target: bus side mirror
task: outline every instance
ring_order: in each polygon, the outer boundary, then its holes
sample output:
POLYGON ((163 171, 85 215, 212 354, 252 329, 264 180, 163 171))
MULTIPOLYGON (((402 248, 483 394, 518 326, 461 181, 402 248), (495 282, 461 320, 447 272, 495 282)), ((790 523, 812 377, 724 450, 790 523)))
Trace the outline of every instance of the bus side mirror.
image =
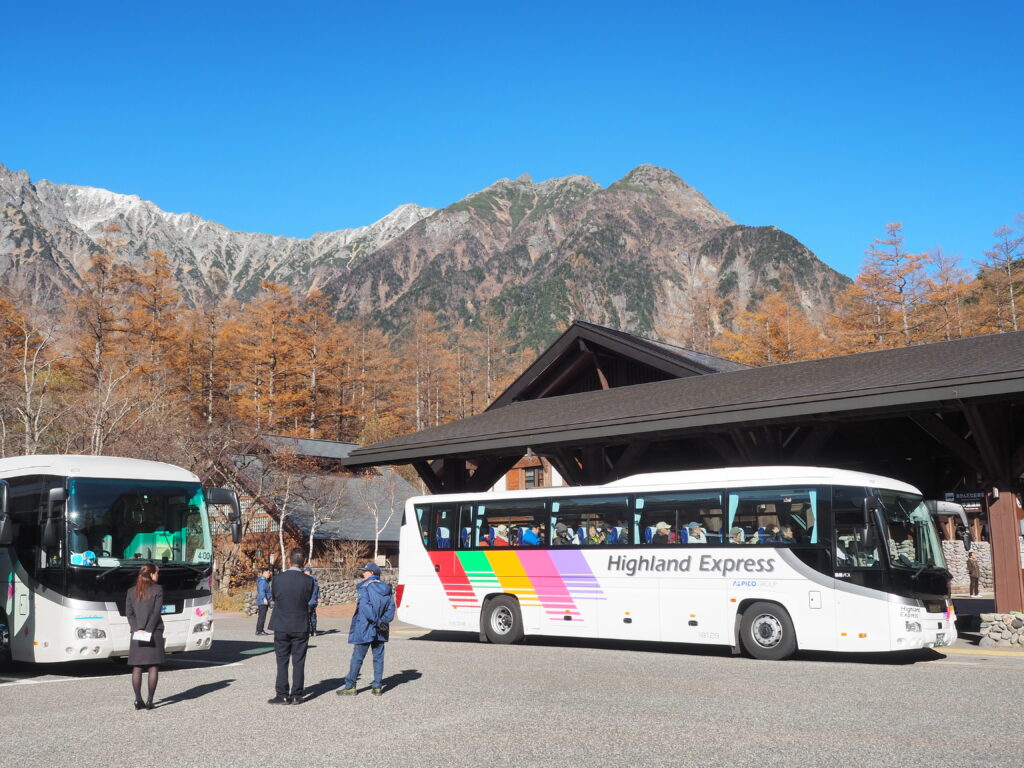
POLYGON ((231 524, 231 536, 234 544, 240 544, 242 536, 240 503, 236 492, 227 488, 212 487, 204 489, 204 495, 208 505, 222 505, 231 507, 227 517, 231 524))
POLYGON ((4 481, 0 481, 0 546, 9 546, 13 541, 13 523, 9 515, 8 502, 8 484, 4 481))

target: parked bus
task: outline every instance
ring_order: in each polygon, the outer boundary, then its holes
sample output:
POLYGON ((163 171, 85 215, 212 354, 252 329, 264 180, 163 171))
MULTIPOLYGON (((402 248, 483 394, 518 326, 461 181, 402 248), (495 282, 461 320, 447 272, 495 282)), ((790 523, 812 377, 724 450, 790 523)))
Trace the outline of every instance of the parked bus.
POLYGON ((940 539, 920 491, 898 480, 844 470, 801 467, 746 467, 637 475, 600 486, 416 497, 408 500, 400 539, 402 567, 396 593, 399 619, 431 629, 479 631, 482 641, 514 643, 528 634, 726 645, 760 659, 783 659, 798 649, 849 652, 877 652, 951 645, 957 634, 940 539))
POLYGON ((126 594, 144 563, 157 564, 164 595, 165 646, 168 652, 209 649, 213 635, 213 611, 210 580, 213 556, 207 504, 227 505, 236 542, 240 534, 238 498, 232 490, 202 487, 196 474, 159 462, 99 456, 49 455, 0 459, 0 574, 6 586, 6 598, 0 604, 0 661, 49 662, 127 656, 130 634, 125 613, 126 594))

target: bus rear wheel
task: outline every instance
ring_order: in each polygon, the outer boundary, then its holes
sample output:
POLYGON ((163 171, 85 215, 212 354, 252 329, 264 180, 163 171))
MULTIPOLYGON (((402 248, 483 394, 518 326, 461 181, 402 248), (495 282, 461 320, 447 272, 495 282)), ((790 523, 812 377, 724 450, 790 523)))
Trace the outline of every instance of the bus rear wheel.
POLYGON ((489 642, 497 644, 509 644, 521 642, 524 636, 523 624, 518 604, 515 599, 502 595, 494 598, 487 603, 484 613, 484 632, 489 642))
POLYGON ((790 657, 797 649, 796 634, 791 620, 786 611, 779 605, 765 602, 752 603, 744 612, 741 623, 741 641, 745 649, 753 658, 761 660, 781 660, 790 657))

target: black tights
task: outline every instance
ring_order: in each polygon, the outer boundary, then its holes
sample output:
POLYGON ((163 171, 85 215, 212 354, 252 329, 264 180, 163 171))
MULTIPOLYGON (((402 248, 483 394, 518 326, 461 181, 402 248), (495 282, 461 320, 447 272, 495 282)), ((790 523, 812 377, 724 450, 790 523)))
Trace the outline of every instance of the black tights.
MULTIPOLYGON (((148 702, 152 703, 157 686, 158 681, 159 669, 157 665, 152 665, 148 667, 148 702)), ((142 678, 143 666, 133 666, 132 671, 132 683, 136 699, 139 703, 143 701, 141 694, 142 678)))

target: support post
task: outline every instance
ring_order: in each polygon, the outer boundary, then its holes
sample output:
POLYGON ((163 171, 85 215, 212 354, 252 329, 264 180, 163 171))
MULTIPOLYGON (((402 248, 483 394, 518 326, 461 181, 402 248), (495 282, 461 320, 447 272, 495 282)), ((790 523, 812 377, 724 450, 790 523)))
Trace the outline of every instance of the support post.
POLYGON ((1010 489, 1001 489, 998 498, 990 501, 988 508, 989 529, 991 541, 996 611, 1000 613, 1007 613, 1011 611, 1024 611, 1024 582, 1022 576, 1019 544, 1020 528, 1018 522, 1015 495, 1010 489))

